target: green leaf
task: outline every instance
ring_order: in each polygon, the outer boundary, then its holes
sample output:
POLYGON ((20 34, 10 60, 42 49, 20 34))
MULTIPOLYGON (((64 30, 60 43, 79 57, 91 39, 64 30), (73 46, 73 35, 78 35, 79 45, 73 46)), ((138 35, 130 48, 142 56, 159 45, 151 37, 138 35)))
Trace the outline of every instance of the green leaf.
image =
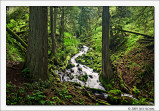
POLYGON ((7 83, 6 86, 9 87, 11 86, 7 83))
POLYGON ((41 104, 45 104, 45 101, 41 100, 43 101, 40 101, 41 104))
POLYGON ((70 96, 69 94, 68 98, 72 98, 71 94, 70 96))

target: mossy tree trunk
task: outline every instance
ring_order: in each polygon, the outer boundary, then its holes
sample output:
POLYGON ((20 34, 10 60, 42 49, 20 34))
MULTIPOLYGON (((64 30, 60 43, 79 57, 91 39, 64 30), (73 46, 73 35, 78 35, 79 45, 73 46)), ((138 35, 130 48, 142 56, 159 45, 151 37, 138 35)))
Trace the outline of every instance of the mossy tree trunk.
POLYGON ((51 25, 50 28, 51 32, 52 44, 52 53, 54 57, 56 53, 56 39, 55 41, 56 33, 56 20, 57 16, 56 18, 57 14, 57 10, 58 9, 54 8, 54 21, 53 18, 53 6, 50 6, 50 21, 51 25))
POLYGON ((62 42, 64 38, 64 7, 62 5, 61 10, 61 16, 60 29, 60 41, 62 42))
POLYGON ((48 78, 48 11, 47 7, 37 6, 31 6, 30 9, 29 26, 29 34, 28 43, 27 58, 26 65, 30 72, 30 77, 31 77, 33 81, 38 81, 39 79, 43 80, 47 80, 48 78))
POLYGON ((104 6, 103 8, 102 19, 102 76, 105 81, 108 82, 113 78, 113 72, 111 66, 110 60, 109 47, 109 8, 108 6, 104 6))

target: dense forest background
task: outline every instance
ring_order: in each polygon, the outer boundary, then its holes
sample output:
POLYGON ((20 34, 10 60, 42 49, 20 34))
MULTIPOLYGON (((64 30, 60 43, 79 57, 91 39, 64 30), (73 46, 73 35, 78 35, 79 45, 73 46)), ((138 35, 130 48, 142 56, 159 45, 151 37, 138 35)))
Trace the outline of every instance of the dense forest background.
POLYGON ((153 105, 154 103, 154 7, 150 6, 136 7, 132 6, 128 7, 123 6, 85 7, 76 6, 68 7, 57 6, 43 7, 10 7, 6 7, 6 64, 7 75, 6 94, 6 104, 9 105, 153 105))

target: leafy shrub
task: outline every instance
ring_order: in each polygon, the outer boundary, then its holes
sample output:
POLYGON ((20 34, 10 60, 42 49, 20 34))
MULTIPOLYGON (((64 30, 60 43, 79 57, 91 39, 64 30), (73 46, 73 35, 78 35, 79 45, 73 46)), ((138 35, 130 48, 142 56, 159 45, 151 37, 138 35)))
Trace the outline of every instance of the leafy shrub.
POLYGON ((35 90, 30 97, 30 95, 25 96, 27 97, 26 98, 25 102, 29 104, 37 104, 35 105, 41 104, 45 104, 45 97, 47 97, 43 94, 44 93, 38 90, 35 90))
POLYGON ((56 94, 62 99, 66 100, 67 99, 71 99, 72 98, 72 94, 71 96, 68 91, 67 86, 64 86, 60 91, 57 87, 55 90, 56 94))
POLYGON ((21 95, 24 91, 24 88, 22 87, 18 87, 14 85, 11 83, 7 83, 6 86, 6 104, 9 105, 22 104, 24 99, 21 95))

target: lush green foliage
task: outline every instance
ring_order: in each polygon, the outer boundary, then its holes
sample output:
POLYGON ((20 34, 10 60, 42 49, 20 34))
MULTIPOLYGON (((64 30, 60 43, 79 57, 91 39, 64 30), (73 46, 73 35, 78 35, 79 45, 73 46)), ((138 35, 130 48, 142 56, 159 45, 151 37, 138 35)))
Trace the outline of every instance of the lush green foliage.
MULTIPOLYGON (((7 105, 23 104, 34 105, 65 105, 69 104, 88 105, 99 105, 98 101, 93 102, 93 98, 89 99, 85 90, 79 89, 77 87, 66 82, 61 82, 59 75, 54 72, 59 71, 65 72, 65 68, 70 69, 75 66, 69 62, 71 57, 77 53, 82 47, 83 44, 90 48, 87 53, 77 58, 76 61, 91 68, 100 74, 100 81, 107 91, 108 95, 107 101, 111 104, 126 105, 146 105, 151 104, 148 102, 154 102, 154 38, 149 38, 131 33, 127 33, 119 30, 125 30, 139 33, 151 36, 154 36, 154 7, 110 7, 110 56, 112 67, 114 74, 114 78, 108 83, 103 79, 102 74, 102 7, 76 7, 64 7, 65 11, 64 24, 64 37, 61 41, 59 40, 60 32, 61 14, 62 12, 61 7, 57 8, 57 12, 58 16, 57 19, 55 43, 56 45, 56 54, 54 57, 51 52, 52 48, 52 40, 50 36, 51 31, 50 28, 50 21, 48 21, 48 55, 49 61, 48 65, 49 79, 48 81, 41 81, 30 83, 29 81, 16 86, 16 81, 8 83, 6 85, 7 100, 6 101, 7 105), (122 96, 120 95, 124 93, 129 93, 138 99, 122 96)), ((7 22, 6 26, 10 28, 15 33, 25 42, 27 43, 29 30, 29 7, 17 7, 7 13, 7 22)), ((6 32, 6 52, 7 60, 24 62, 26 53, 26 49, 10 35, 6 32)), ((26 67, 20 71, 26 80, 29 80, 29 75, 31 72, 26 67)), ((84 82, 86 82, 88 78, 87 74, 78 76, 78 79, 84 82)), ((73 80, 74 76, 72 74, 68 74, 73 80)), ((79 71, 83 71, 80 67, 79 71)))

